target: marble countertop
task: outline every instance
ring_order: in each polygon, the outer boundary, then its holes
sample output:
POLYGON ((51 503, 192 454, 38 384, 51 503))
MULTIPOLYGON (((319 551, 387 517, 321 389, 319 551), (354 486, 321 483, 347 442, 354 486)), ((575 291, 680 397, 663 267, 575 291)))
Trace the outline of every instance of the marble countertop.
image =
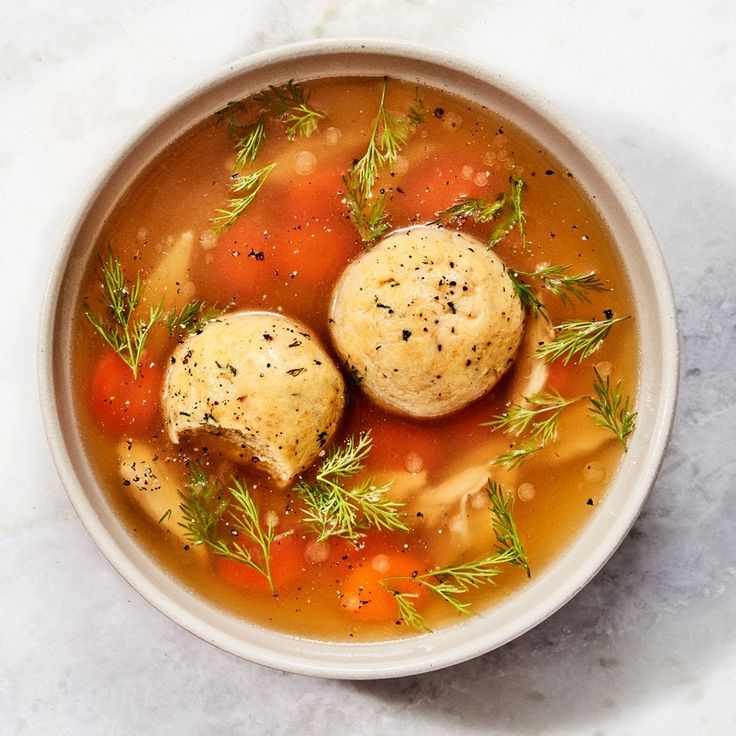
POLYGON ((0 363, 2 473, 0 477, 0 733, 12 734, 147 733, 454 734, 723 734, 736 732, 736 399, 734 387, 736 240, 736 5, 723 0, 587 2, 583 0, 380 0, 224 1, 136 2, 21 0, 5 7, 0 35, 0 209, 6 234, 0 245, 0 269, 7 298, 0 363), (382 682, 335 682, 284 674, 244 662, 203 643, 158 613, 124 582, 96 549, 73 512, 55 473, 41 428, 35 381, 37 316, 51 260, 63 230, 105 160, 166 101, 236 58, 285 42, 351 34, 418 41, 452 51, 483 67, 506 73, 535 88, 597 141, 623 173, 651 220, 670 271, 679 308, 682 350, 681 392, 674 433, 659 479, 633 532, 595 580, 569 604, 524 637, 479 659, 438 673, 382 682))

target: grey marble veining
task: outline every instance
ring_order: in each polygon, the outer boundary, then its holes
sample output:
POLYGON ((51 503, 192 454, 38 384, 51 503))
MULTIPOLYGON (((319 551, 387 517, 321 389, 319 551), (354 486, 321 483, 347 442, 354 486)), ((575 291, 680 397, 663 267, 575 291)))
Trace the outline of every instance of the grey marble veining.
POLYGON ((0 446, 4 455, 0 480, 0 734, 268 733, 541 734, 724 734, 736 731, 736 339, 736 106, 736 10, 731 2, 601 2, 372 0, 287 2, 137 3, 25 1, 6 8, 0 35, 0 205, 4 230, 0 259, 5 289, 4 345, 0 353, 0 446), (621 170, 651 219, 669 268, 679 309, 682 357, 681 390, 673 436, 657 483, 632 533, 600 574, 575 599, 532 632, 497 651, 443 672, 383 682, 333 682, 277 673, 236 659, 194 638, 154 610, 123 582, 94 547, 67 502, 45 447, 35 395, 35 338, 38 309, 55 244, 101 164, 170 97, 235 58, 282 42, 316 37, 360 34, 419 41, 453 51, 480 65, 507 73, 537 89, 595 139, 621 170))

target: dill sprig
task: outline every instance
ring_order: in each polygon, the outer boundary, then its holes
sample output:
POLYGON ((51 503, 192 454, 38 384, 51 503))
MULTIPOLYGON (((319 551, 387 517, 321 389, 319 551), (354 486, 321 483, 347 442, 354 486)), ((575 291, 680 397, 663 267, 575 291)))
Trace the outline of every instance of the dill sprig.
POLYGON ((265 122, 265 116, 261 113, 254 123, 240 127, 247 129, 247 132, 239 137, 235 144, 236 156, 235 168, 242 169, 247 165, 254 162, 266 137, 265 122))
POLYGON ((545 320, 549 321, 545 306, 542 301, 538 298, 536 288, 518 278, 519 271, 511 269, 507 269, 507 273, 512 283, 513 288, 520 301, 522 307, 528 311, 534 317, 541 315, 545 320))
POLYGON ((489 478, 487 482, 487 492, 490 503, 490 508, 494 518, 493 526, 498 544, 497 550, 502 553, 510 549, 516 555, 510 564, 523 567, 527 573, 527 577, 531 577, 531 571, 528 562, 513 514, 514 502, 514 495, 505 493, 501 485, 489 478))
POLYGON ((630 318, 628 316, 614 318, 607 316, 605 320, 583 321, 566 321, 554 326, 555 335, 552 340, 542 345, 535 351, 535 355, 549 363, 560 358, 565 366, 575 357, 577 364, 598 350, 614 325, 630 318))
POLYGON ((345 189, 345 202, 349 217, 364 243, 369 243, 384 234, 389 228, 389 218, 385 211, 386 195, 384 191, 371 202, 365 196, 362 188, 356 180, 352 171, 349 175, 343 176, 343 182, 345 189))
POLYGON ((222 109, 215 112, 215 124, 218 126, 225 124, 228 136, 232 137, 243 127, 247 125, 242 120, 242 115, 247 111, 247 104, 242 100, 229 101, 222 109))
POLYGON ((417 610, 414 600, 418 597, 418 593, 406 592, 402 592, 394 588, 395 584, 391 585, 391 581, 396 578, 386 578, 380 581, 381 585, 391 592, 397 605, 397 620, 402 622, 413 629, 427 633, 431 633, 432 629, 428 625, 425 619, 417 610))
POLYGON ((441 224, 464 223, 468 218, 480 223, 489 222, 496 218, 499 212, 503 209, 505 202, 504 194, 502 193, 492 200, 482 197, 476 197, 464 196, 457 199, 455 203, 448 208, 438 213, 436 218, 429 224, 441 224))
POLYGON ((401 148, 407 141, 411 126, 423 122, 425 114, 424 105, 417 88, 414 102, 409 108, 406 117, 402 117, 388 110, 385 105, 385 101, 388 84, 388 77, 384 76, 379 105, 366 151, 343 178, 345 189, 345 204, 350 218, 364 243, 369 243, 384 234, 390 228, 388 215, 385 211, 386 193, 382 192, 374 199, 373 190, 377 178, 381 169, 395 163, 401 148))
POLYGON ((409 576, 391 576, 381 579, 380 584, 392 593, 397 601, 398 619, 415 628, 419 628, 426 631, 430 630, 421 614, 417 611, 412 599, 416 598, 416 594, 398 591, 395 583, 399 581, 414 582, 452 606, 460 614, 467 615, 471 613, 471 603, 458 597, 493 580, 497 576, 502 573, 501 565, 513 562, 516 558, 516 552, 512 550, 501 551, 470 561, 409 576))
POLYGON ((179 508, 183 521, 178 523, 185 531, 185 537, 194 545, 204 544, 209 545, 214 544, 218 538, 218 525, 229 505, 223 497, 220 485, 217 480, 210 481, 202 467, 197 463, 188 463, 186 491, 178 490, 180 501, 179 508))
POLYGON ((442 224, 462 223, 469 219, 481 224, 491 222, 497 222, 496 226, 491 233, 487 242, 489 248, 493 247, 515 227, 519 228, 520 234, 524 237, 525 214, 523 208, 523 190, 525 185, 523 181, 515 175, 511 175, 509 190, 501 193, 494 198, 462 196, 448 208, 437 213, 437 217, 429 224, 442 224))
POLYGON ((211 547, 217 554, 240 562, 249 566, 266 577, 272 592, 276 592, 271 573, 270 565, 271 555, 271 546, 276 537, 274 520, 272 516, 266 514, 266 529, 261 524, 259 511, 246 485, 233 478, 229 489, 232 499, 232 503, 227 512, 231 528, 255 544, 259 551, 262 563, 257 562, 251 551, 237 541, 226 542, 220 539, 211 547))
POLYGON ((595 378, 594 383, 595 398, 589 397, 591 405, 589 410, 595 424, 611 431, 623 445, 624 450, 628 451, 628 438, 633 432, 636 426, 637 412, 630 410, 630 397, 623 394, 621 390, 621 381, 618 381, 615 387, 611 386, 610 377, 601 375, 598 370, 594 367, 595 378))
POLYGON ((350 176, 361 189, 365 199, 369 198, 380 168, 395 161, 401 146, 405 143, 408 135, 408 128, 407 121, 388 111, 385 106, 385 99, 389 77, 384 77, 378 110, 365 154, 351 167, 350 176))
POLYGON ((499 218, 499 223, 489 236, 488 246, 492 248, 516 226, 524 244, 525 242, 525 224, 526 220, 523 205, 523 191, 526 184, 514 174, 511 178, 510 188, 505 194, 504 208, 499 218))
POLYGON ((142 293, 142 277, 139 271, 132 283, 126 279, 120 259, 113 253, 112 247, 108 245, 108 256, 106 261, 98 255, 101 273, 97 272, 103 287, 108 314, 104 316, 94 315, 88 308, 85 312, 86 317, 100 336, 131 369, 134 379, 138 379, 138 373, 143 351, 151 329, 160 318, 163 308, 162 300, 156 307, 150 306, 146 317, 134 319, 134 314, 139 304, 142 293))
POLYGON ((406 576, 391 576, 381 579, 380 584, 394 595, 397 603, 398 618, 411 627, 425 631, 431 630, 413 603, 418 594, 397 590, 396 581, 412 582, 421 586, 450 605, 460 614, 467 615, 471 613, 471 603, 459 597, 486 584, 493 583, 495 578, 503 572, 502 566, 508 564, 524 568, 529 578, 531 574, 528 562, 513 515, 513 497, 505 494, 501 486, 489 479, 487 489, 497 547, 494 552, 469 561, 406 576))
POLYGON ((254 100, 274 117, 287 125, 287 136, 291 141, 298 136, 308 138, 316 131, 320 120, 325 118, 325 114, 309 105, 309 93, 291 79, 285 85, 275 86, 271 85, 267 91, 255 96, 254 100))
POLYGON ((214 227, 215 232, 219 234, 228 229, 246 209, 250 206, 269 175, 276 165, 274 162, 250 174, 233 175, 232 179, 231 192, 235 194, 246 192, 244 197, 234 197, 229 199, 227 208, 216 210, 216 216, 209 221, 214 227))
POLYGON ((235 139, 234 147, 236 152, 236 169, 242 169, 249 163, 254 162, 266 137, 265 116, 262 112, 254 121, 249 122, 242 120, 248 108, 244 101, 232 101, 216 113, 216 125, 226 124, 228 137, 235 139))
POLYGON ((537 279, 542 282, 545 288, 557 297, 564 303, 569 304, 573 298, 581 302, 590 302, 589 291, 602 292, 611 290, 597 277, 595 271, 584 274, 573 274, 565 273, 572 267, 568 265, 552 265, 530 272, 517 271, 517 273, 537 279))
POLYGON ((352 435, 340 446, 333 447, 321 463, 313 482, 300 481, 295 488, 305 507, 305 521, 315 532, 321 541, 333 536, 354 540, 362 536, 363 531, 371 527, 379 529, 409 531, 400 514, 403 504, 387 500, 386 495, 391 486, 390 482, 379 485, 371 478, 365 479, 348 489, 344 481, 365 469, 364 461, 370 452, 372 444, 370 432, 359 435, 357 442, 352 435))
MULTIPOLYGON (((309 105, 309 93, 291 79, 285 85, 271 87, 253 98, 260 108, 258 116, 251 122, 243 122, 242 118, 248 106, 242 101, 231 102, 217 113, 216 124, 227 121, 228 136, 239 136, 234 145, 236 153, 236 169, 240 171, 250 164, 254 163, 266 138, 266 120, 267 115, 286 124, 286 136, 291 140, 298 136, 307 137, 312 135, 325 115, 309 105)), ((220 233, 230 227, 250 205, 275 165, 272 163, 248 174, 236 174, 232 176, 231 193, 236 194, 246 192, 245 196, 230 198, 227 208, 216 210, 216 216, 209 221, 215 226, 215 232, 220 233)))
POLYGON ((546 392, 542 391, 524 398, 524 404, 511 404, 505 413, 494 417, 488 422, 481 424, 517 437, 529 431, 529 438, 524 444, 513 444, 509 451, 495 458, 493 464, 512 469, 517 467, 530 455, 540 450, 549 443, 556 440, 558 431, 560 417, 565 408, 579 401, 581 397, 566 399, 557 392, 546 392))
POLYGON ((540 281, 543 287, 557 297, 564 303, 569 304, 574 298, 582 302, 590 302, 588 291, 602 292, 610 290, 597 277, 595 272, 584 274, 569 274, 570 265, 551 265, 530 272, 517 269, 509 269, 509 274, 523 305, 535 315, 540 312, 544 315, 544 308, 537 296, 535 287, 522 281, 517 277, 522 276, 540 281))
POLYGON ((159 519, 157 523, 161 524, 168 521, 172 515, 172 508, 168 508, 162 515, 159 519))
POLYGON ((183 519, 179 524, 185 531, 185 537, 194 545, 204 544, 216 554, 248 566, 266 577, 272 592, 276 592, 270 569, 271 547, 276 538, 274 521, 267 515, 265 529, 260 520, 260 514, 247 486, 234 478, 229 489, 230 501, 224 499, 219 482, 208 479, 206 474, 198 463, 189 463, 186 491, 179 490, 180 502, 179 508, 183 519), (226 541, 219 533, 219 524, 226 516, 231 529, 231 539, 226 541), (237 540, 241 535, 256 547, 262 561, 258 561, 251 550, 237 540))
POLYGON ((415 88, 415 98, 407 113, 407 117, 410 123, 414 125, 418 125, 424 122, 426 115, 426 110, 423 99, 419 94, 419 89, 417 85, 415 88))
POLYGON ((171 336, 178 332, 192 334, 201 330, 202 326, 208 322, 217 320, 227 311, 227 307, 221 308, 216 305, 208 306, 205 301, 200 299, 191 301, 179 309, 173 308, 165 315, 164 322, 171 336))
POLYGON ((513 434, 517 437, 529 430, 531 440, 543 446, 555 440, 557 436, 560 415, 565 408, 579 401, 580 397, 569 399, 564 398, 556 391, 551 392, 541 391, 527 397, 523 397, 525 404, 512 403, 504 414, 495 416, 488 422, 481 424, 496 430, 500 430, 507 434, 513 434))
POLYGON ((542 444, 532 442, 522 444, 514 443, 509 451, 498 456, 493 461, 494 465, 502 466, 509 470, 516 468, 533 453, 537 452, 543 448, 542 444))

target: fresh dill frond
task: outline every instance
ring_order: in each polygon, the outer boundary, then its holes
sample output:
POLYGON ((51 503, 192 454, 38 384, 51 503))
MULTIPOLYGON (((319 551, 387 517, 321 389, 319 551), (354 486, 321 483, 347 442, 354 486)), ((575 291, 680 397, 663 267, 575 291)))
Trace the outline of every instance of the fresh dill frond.
POLYGON ((549 363, 559 359, 566 365, 575 357, 577 364, 598 350, 614 325, 629 319, 629 315, 615 318, 611 316, 603 320, 585 321, 566 321, 554 326, 555 335, 552 340, 542 345, 535 351, 535 355, 549 363))
MULTIPOLYGON (((484 569, 476 566, 476 561, 455 566, 434 569, 427 572, 404 576, 389 576, 381 579, 379 584, 394 596, 397 604, 397 619, 410 627, 427 632, 431 631, 424 618, 418 611, 414 602, 418 594, 399 591, 400 584, 413 583, 442 599, 462 615, 470 615, 471 603, 458 598, 472 587, 478 587, 482 576, 476 573, 484 569), (462 579, 469 579, 477 582, 471 586, 455 581, 455 573, 462 579)), ((494 566, 494 574, 500 574, 500 570, 494 566)), ((483 576, 486 580, 491 578, 486 572, 483 576)), ((499 555, 493 555, 494 560, 499 555)))
POLYGON ((418 594, 399 590, 397 583, 412 583, 421 586, 450 605, 460 614, 467 615, 471 613, 471 602, 458 597, 485 584, 493 583, 495 578, 503 572, 502 566, 506 564, 521 567, 531 576, 529 565, 513 514, 513 496, 505 494, 501 485, 488 478, 487 490, 490 502, 489 508, 497 544, 496 551, 473 560, 406 576, 390 576, 380 580, 380 584, 394 595, 397 603, 398 619, 412 628, 430 632, 425 620, 417 610, 414 601, 418 594))
POLYGON ((514 498, 513 494, 506 494, 500 484, 489 478, 487 482, 487 491, 490 503, 490 509, 493 515, 493 522, 494 532, 499 545, 497 551, 502 552, 512 550, 515 556, 510 564, 522 567, 526 570, 527 577, 531 577, 531 572, 526 554, 524 550, 513 514, 514 498))
POLYGON ((590 302, 588 291, 602 292, 611 290, 601 282, 594 271, 586 274, 568 274, 564 272, 571 267, 567 265, 562 266, 551 266, 537 271, 529 275, 541 280, 546 288, 565 303, 570 303, 574 298, 582 302, 590 302))
POLYGON ((423 99, 419 93, 419 89, 418 85, 415 89, 415 95, 414 102, 411 104, 407 113, 407 117, 410 123, 414 125, 418 125, 424 122, 426 115, 426 110, 423 99))
POLYGON ((228 503, 223 497, 220 485, 217 480, 210 481, 200 464, 192 462, 188 464, 185 491, 179 490, 178 494, 180 499, 179 509, 183 520, 179 524, 185 531, 185 536, 192 545, 212 545, 218 540, 218 525, 228 507, 228 503))
POLYGON ((526 565, 520 561, 518 549, 508 548, 473 560, 408 576, 390 576, 380 580, 380 584, 394 595, 397 602, 398 619, 410 626, 426 631, 430 631, 424 619, 417 611, 412 599, 417 595, 397 590, 397 582, 412 582, 419 585, 451 606, 460 614, 468 616, 471 612, 471 603, 459 597, 482 585, 494 582, 494 578, 503 573, 502 566, 506 564, 526 565))
MULTIPOLYGON (((414 579, 421 579, 438 578, 441 582, 437 586, 429 587, 446 599, 445 593, 451 594, 462 593, 490 581, 502 572, 498 565, 516 563, 519 558, 519 550, 512 548, 506 548, 500 551, 473 560, 442 568, 438 568, 418 576, 414 579)), ((469 604, 462 604, 464 608, 469 604)))
POLYGON ((509 451, 498 456, 493 461, 494 465, 502 466, 509 470, 513 469, 517 467, 532 454, 540 450, 544 447, 538 443, 531 442, 523 444, 514 443, 509 451))
POLYGON ((526 220, 523 205, 523 191, 526 183, 515 175, 511 175, 511 187, 505 195, 504 207, 497 226, 490 235, 487 245, 492 248, 511 231, 514 227, 518 227, 522 242, 525 243, 525 224, 526 220))
POLYGON ((225 124, 228 136, 231 137, 235 135, 238 130, 245 126, 242 117, 247 109, 247 105, 243 100, 229 101, 226 106, 215 113, 215 125, 220 125, 225 124))
POLYGON ((364 243, 367 244, 383 235, 390 227, 388 214, 385 212, 386 196, 385 192, 371 200, 364 195, 362 188, 352 175, 343 176, 343 182, 345 189, 345 202, 350 219, 364 243))
POLYGON ((228 229, 252 203, 268 176, 277 164, 274 162, 250 174, 234 175, 232 179, 231 192, 235 194, 246 192, 245 196, 229 198, 227 209, 216 209, 216 215, 210 221, 216 233, 221 233, 228 229))
POLYGON ((518 436, 530 430, 529 437, 537 444, 544 446, 556 439, 560 416, 564 409, 580 400, 580 396, 570 399, 563 398, 557 391, 551 392, 542 391, 524 398, 524 404, 511 404, 505 413, 495 416, 488 422, 481 424, 506 433, 518 436))
POLYGON ((291 140, 298 136, 309 137, 317 130, 319 122, 325 115, 308 104, 309 93, 291 80, 282 86, 273 86, 253 98, 261 110, 255 120, 246 123, 244 116, 247 110, 247 104, 242 101, 231 102, 224 108, 216 113, 216 124, 227 123, 228 136, 233 137, 238 136, 235 146, 237 168, 243 168, 246 164, 254 162, 266 136, 266 116, 287 124, 287 137, 291 140))
POLYGON ((287 137, 291 140, 299 136, 308 138, 317 130, 320 120, 325 118, 324 113, 309 105, 309 93, 301 86, 290 79, 286 84, 278 86, 270 85, 268 90, 254 97, 254 101, 259 104, 275 118, 286 124, 287 128, 287 137))
POLYGON ((158 521, 159 525, 169 520, 172 514, 172 510, 173 509, 169 508, 163 514, 158 521))
POLYGON ((133 377, 137 380, 142 354, 151 329, 160 318, 163 308, 162 301, 156 307, 150 306, 146 317, 135 318, 134 313, 139 305, 142 293, 142 277, 139 271, 132 283, 126 279, 120 259, 114 254, 112 247, 108 245, 108 255, 105 261, 98 255, 101 272, 97 272, 103 288, 107 315, 95 315, 87 308, 85 312, 87 318, 96 331, 132 371, 133 377))
POLYGON ((626 452, 628 448, 628 438, 636 428, 637 412, 630 410, 630 397, 623 394, 621 390, 621 381, 617 382, 616 386, 612 388, 609 376, 603 377, 594 366, 595 378, 594 382, 595 398, 589 397, 591 405, 589 411, 596 425, 610 430, 622 444, 626 452))
POLYGON ((406 119, 399 117, 385 108, 385 99, 388 83, 388 77, 384 77, 380 100, 377 114, 375 118, 368 145, 365 153, 352 167, 349 175, 359 188, 366 199, 370 196, 380 168, 395 162, 401 147, 406 141, 408 136, 408 123, 406 119))
POLYGON ((239 137, 235 144, 236 158, 235 164, 237 169, 243 169, 250 163, 254 163, 266 136, 265 123, 265 116, 261 113, 254 123, 240 127, 246 129, 246 132, 239 137))
POLYGON ((343 445, 333 447, 322 462, 317 474, 318 479, 330 476, 345 478, 355 475, 364 468, 364 461, 370 453, 372 446, 372 439, 370 431, 359 434, 357 442, 352 435, 346 439, 343 445))
POLYGON ((232 484, 229 489, 232 498, 232 502, 227 512, 231 527, 257 546, 261 554, 262 564, 257 563, 249 550, 238 542, 230 541, 226 548, 228 557, 240 560, 262 574, 267 578, 272 591, 275 592, 270 566, 271 556, 271 546, 275 539, 275 524, 271 516, 266 515, 266 526, 265 531, 260 519, 260 514, 247 486, 233 477, 232 484))
MULTIPOLYGON (((266 120, 268 116, 285 123, 287 138, 292 139, 298 136, 309 137, 316 131, 319 122, 326 115, 309 105, 309 93, 291 80, 282 86, 272 86, 252 99, 261 108, 258 116, 251 122, 242 121, 248 105, 242 101, 232 102, 217 113, 216 124, 227 122, 228 134, 232 137, 238 136, 234 146, 236 154, 235 166, 238 172, 255 162, 266 138, 266 120)), ((221 233, 232 225, 251 204, 276 163, 272 163, 253 172, 233 175, 231 189, 232 194, 246 193, 240 197, 231 197, 226 208, 216 210, 215 216, 210 221, 216 233, 221 233)))
POLYGON ((376 180, 381 170, 396 162, 400 149, 407 141, 411 127, 423 123, 425 110, 417 87, 414 102, 409 108, 406 117, 402 117, 388 110, 385 104, 389 77, 384 77, 378 109, 365 153, 350 169, 347 175, 342 178, 345 188, 345 204, 350 218, 364 243, 369 243, 384 234, 390 227, 389 218, 385 210, 387 194, 383 191, 374 197, 373 191, 376 180))
POLYGON ((208 322, 217 320, 227 311, 227 307, 221 308, 216 305, 208 306, 205 301, 200 299, 191 301, 179 309, 173 308, 165 315, 164 322, 171 336, 178 332, 192 334, 197 332, 208 322))
POLYGON ((387 165, 395 163, 401 148, 406 142, 409 133, 407 120, 387 110, 383 104, 383 96, 382 98, 380 116, 381 123, 380 134, 378 135, 379 147, 382 157, 382 163, 387 165))
POLYGON ((523 276, 540 281, 544 287, 564 303, 570 303, 573 297, 582 302, 589 302, 589 291, 601 292, 610 290, 598 278, 595 272, 590 272, 586 274, 570 274, 566 272, 572 267, 568 265, 556 265, 546 266, 531 272, 514 269, 514 274, 523 276))
POLYGON ((181 502, 179 507, 183 520, 179 524, 185 531, 185 537, 194 545, 204 544, 215 554, 249 566, 266 577, 272 592, 276 592, 271 573, 271 547, 276 538, 274 521, 267 515, 265 529, 260 519, 260 514, 247 486, 234 478, 229 489, 230 501, 224 499, 219 482, 215 480, 210 481, 199 463, 189 463, 186 491, 178 490, 181 502), (220 522, 226 518, 231 531, 230 536, 226 541, 219 532, 220 522), (242 536, 247 541, 254 545, 260 553, 261 562, 246 545, 237 540, 242 536))
POLYGON ((333 447, 321 463, 313 482, 299 481, 296 490, 305 507, 305 521, 315 532, 321 541, 333 536, 354 540, 360 537, 366 529, 373 527, 378 529, 408 531, 399 511, 404 505, 385 498, 392 483, 376 484, 370 477, 349 488, 344 481, 365 469, 364 461, 370 452, 372 444, 371 433, 367 432, 358 436, 357 442, 352 435, 340 446, 333 447))
POLYGON ((489 249, 493 247, 515 227, 518 227, 523 240, 525 235, 525 216, 523 208, 523 196, 524 182, 514 174, 511 176, 509 189, 493 198, 464 196, 459 198, 455 203, 448 208, 437 213, 436 217, 430 224, 442 224, 462 223, 469 219, 481 224, 491 222, 498 223, 490 235, 487 242, 489 249))
POLYGON ((438 213, 437 217, 429 224, 443 224, 462 223, 469 219, 482 223, 489 222, 496 218, 505 205, 505 194, 500 194, 494 199, 465 196, 461 197, 450 207, 438 213))
POLYGON ((544 304, 538 297, 536 288, 518 278, 520 272, 513 269, 507 269, 507 273, 511 281, 515 292, 518 297, 523 308, 527 310, 533 317, 542 316, 545 320, 549 321, 544 304))
POLYGON ((414 602, 417 597, 417 593, 408 593, 392 589, 385 583, 381 580, 381 584, 389 590, 394 596, 397 606, 397 618, 405 624, 414 629, 426 633, 431 633, 432 629, 428 625, 424 617, 418 611, 414 602))
POLYGON ((216 125, 226 123, 228 136, 234 140, 234 147, 236 155, 235 164, 236 170, 242 170, 249 164, 254 163, 266 138, 266 115, 263 111, 253 120, 249 121, 243 120, 248 107, 244 101, 233 101, 216 113, 216 125))

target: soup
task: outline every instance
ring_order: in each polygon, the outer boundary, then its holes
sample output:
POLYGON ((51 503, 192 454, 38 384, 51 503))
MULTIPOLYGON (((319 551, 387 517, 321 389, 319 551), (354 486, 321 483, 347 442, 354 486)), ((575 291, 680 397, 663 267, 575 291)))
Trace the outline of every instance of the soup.
POLYGON ((637 351, 630 290, 605 223, 569 171, 519 128, 491 111, 442 91, 390 79, 350 78, 287 83, 228 106, 185 133, 146 167, 111 213, 99 236, 79 294, 73 352, 77 413, 88 454, 115 510, 148 553, 186 586, 221 608, 270 628, 321 639, 366 641, 425 633, 481 611, 532 582, 571 543, 598 505, 634 430, 637 351))

